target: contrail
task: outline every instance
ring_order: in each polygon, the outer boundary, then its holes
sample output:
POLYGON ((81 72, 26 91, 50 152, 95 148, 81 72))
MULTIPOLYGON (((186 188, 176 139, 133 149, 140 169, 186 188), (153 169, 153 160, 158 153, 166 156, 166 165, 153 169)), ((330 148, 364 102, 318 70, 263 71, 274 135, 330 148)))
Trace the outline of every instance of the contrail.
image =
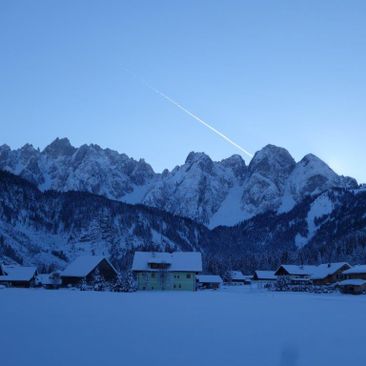
POLYGON ((239 145, 224 134, 212 126, 190 111, 183 106, 179 103, 171 98, 161 91, 152 86, 145 80, 129 70, 125 69, 125 70, 133 75, 138 79, 139 79, 141 83, 154 92, 169 102, 174 105, 187 114, 216 134, 235 147, 244 153, 251 158, 253 158, 253 154, 239 145))

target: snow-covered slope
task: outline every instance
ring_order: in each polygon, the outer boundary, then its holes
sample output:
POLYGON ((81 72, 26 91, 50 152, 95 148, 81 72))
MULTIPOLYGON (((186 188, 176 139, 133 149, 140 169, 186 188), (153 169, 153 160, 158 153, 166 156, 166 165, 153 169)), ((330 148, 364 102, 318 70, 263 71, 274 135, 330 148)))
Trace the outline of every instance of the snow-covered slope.
MULTIPOLYGON (((274 268, 282 262, 312 262, 339 261, 362 262, 366 260, 366 192, 362 190, 333 189, 316 196, 309 196, 291 210, 281 214, 270 210, 231 227, 221 226, 210 230, 205 226, 187 218, 180 217, 158 209, 140 205, 131 205, 86 192, 42 192, 33 184, 24 179, 7 172, 0 171, 0 261, 11 262, 58 267, 82 254, 106 255, 112 258, 114 263, 126 269, 126 257, 137 249, 154 250, 169 249, 186 251, 197 250, 203 252, 205 271, 217 273, 231 268, 242 269, 248 272, 258 268, 274 268)), ((232 198, 237 187, 233 187, 227 197, 232 198)), ((228 219, 224 211, 220 211, 223 215, 222 219, 228 219)), ((221 207, 230 207, 226 200, 221 207)))
POLYGON ((285 213, 309 195, 314 195, 335 187, 357 188, 357 184, 354 179, 337 176, 323 161, 312 155, 306 156, 297 164, 286 149, 270 145, 257 152, 248 167, 240 155, 235 155, 218 162, 213 162, 207 154, 191 152, 183 165, 178 166, 171 171, 165 170, 162 174, 158 174, 142 159, 138 161, 110 149, 103 149, 97 145, 83 145, 78 148, 73 147, 67 138, 57 139, 41 151, 28 144, 17 150, 12 150, 6 145, 0 146, 0 169, 6 170, 18 175, 37 185, 43 191, 51 189, 64 192, 69 191, 86 191, 124 202, 135 204, 139 203, 164 210, 174 214, 184 216, 211 227, 222 225, 234 225, 258 214, 273 210, 285 213))

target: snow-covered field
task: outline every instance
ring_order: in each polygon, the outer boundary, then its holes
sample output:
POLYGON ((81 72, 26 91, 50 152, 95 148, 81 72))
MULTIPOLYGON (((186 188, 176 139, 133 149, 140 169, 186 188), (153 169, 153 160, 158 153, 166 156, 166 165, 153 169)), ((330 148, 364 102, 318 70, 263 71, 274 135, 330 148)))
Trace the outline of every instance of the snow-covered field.
POLYGON ((315 295, 311 294, 263 292, 255 289, 230 288, 219 291, 189 293, 165 292, 123 294, 72 291, 68 290, 8 289, 0 290, 0 364, 6 366, 85 366, 103 365, 216 366, 329 366, 366 366, 366 296, 350 296, 337 294, 315 295))

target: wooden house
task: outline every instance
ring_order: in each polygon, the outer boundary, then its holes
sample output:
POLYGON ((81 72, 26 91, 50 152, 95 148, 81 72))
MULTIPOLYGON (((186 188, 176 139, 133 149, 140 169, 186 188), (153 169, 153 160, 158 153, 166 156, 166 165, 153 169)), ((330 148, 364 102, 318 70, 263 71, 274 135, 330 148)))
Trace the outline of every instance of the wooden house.
POLYGON ((198 275, 196 276, 197 282, 197 288, 200 289, 219 289, 221 286, 223 282, 222 278, 218 275, 198 275))
POLYGON ((311 279, 314 285, 326 285, 333 284, 339 281, 343 278, 343 272, 351 268, 349 264, 345 262, 340 262, 338 263, 330 263, 318 265, 314 270, 311 275, 311 279))
POLYGON ((14 265, 2 265, 0 271, 0 284, 11 287, 30 287, 34 286, 37 273, 37 267, 30 267, 14 265))
POLYGON ((96 275, 100 275, 104 280, 108 281, 112 281, 116 279, 117 275, 117 271, 109 261, 108 259, 102 256, 80 256, 70 264, 66 268, 60 275, 62 282, 63 286, 71 285, 75 285, 80 284, 84 279, 88 284, 94 281, 96 275))
POLYGON ((136 276, 138 290, 181 290, 196 291, 196 275, 202 271, 202 260, 201 253, 197 252, 176 252, 172 253, 162 252, 141 252, 137 251, 134 255, 132 269, 136 276))
POLYGON ((278 277, 285 276, 289 278, 293 284, 307 283, 311 283, 315 285, 326 285, 335 283, 339 281, 342 277, 343 272, 351 267, 348 263, 344 262, 337 263, 328 263, 317 265, 281 265, 275 273, 278 277))
POLYGON ((343 272, 343 278, 346 279, 361 279, 366 280, 366 265, 357 265, 350 268, 343 272))
POLYGON ((361 294, 366 293, 366 280, 360 279, 348 279, 342 281, 338 283, 338 287, 339 287, 341 292, 347 294, 361 294))

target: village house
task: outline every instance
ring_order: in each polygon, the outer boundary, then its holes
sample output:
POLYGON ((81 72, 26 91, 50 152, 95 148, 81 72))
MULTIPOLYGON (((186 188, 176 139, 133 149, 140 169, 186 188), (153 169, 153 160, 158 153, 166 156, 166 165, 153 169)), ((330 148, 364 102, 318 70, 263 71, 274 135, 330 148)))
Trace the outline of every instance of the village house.
POLYGON ((343 275, 344 279, 361 279, 366 280, 366 265, 357 265, 343 272, 343 275))
POLYGON ((222 278, 218 275, 198 275, 196 276, 197 280, 197 288, 200 289, 215 289, 215 290, 220 288, 223 282, 222 278))
POLYGON ((71 263, 66 268, 60 275, 62 282, 63 286, 71 285, 75 285, 79 284, 84 280, 88 283, 92 282, 95 278, 96 275, 100 275, 104 280, 108 281, 112 281, 116 279, 118 273, 108 259, 102 256, 80 256, 71 263))
POLYGON ((34 286, 37 273, 37 267, 29 267, 14 265, 2 265, 0 268, 0 284, 7 286, 20 287, 30 287, 34 286))
POLYGON ((344 280, 338 283, 338 286, 341 292, 347 294, 354 294, 354 295, 366 293, 366 280, 360 279, 354 278, 356 279, 350 279, 344 280))
POLYGON ((230 274, 230 283, 236 285, 240 285, 249 284, 250 282, 246 276, 245 277, 241 271, 231 271, 230 274))
POLYGON ((278 277, 284 276, 288 277, 293 284, 311 283, 315 285, 326 285, 335 283, 339 281, 342 277, 342 273, 352 267, 348 263, 344 262, 338 263, 329 263, 317 265, 281 265, 275 273, 278 277))
POLYGON ((344 271, 350 269, 351 267, 348 263, 344 262, 334 263, 322 264, 316 267, 311 276, 312 281, 314 285, 324 285, 336 283, 342 279, 344 271))
POLYGON ((253 281, 261 282, 265 283, 272 282, 277 280, 277 276, 276 276, 274 271, 262 270, 256 270, 253 275, 252 278, 253 281))
POLYGON ((134 256, 132 270, 136 276, 138 290, 181 290, 196 291, 196 277, 202 270, 202 260, 201 253, 197 252, 175 252, 171 253, 163 252, 141 252, 137 251, 134 256))

